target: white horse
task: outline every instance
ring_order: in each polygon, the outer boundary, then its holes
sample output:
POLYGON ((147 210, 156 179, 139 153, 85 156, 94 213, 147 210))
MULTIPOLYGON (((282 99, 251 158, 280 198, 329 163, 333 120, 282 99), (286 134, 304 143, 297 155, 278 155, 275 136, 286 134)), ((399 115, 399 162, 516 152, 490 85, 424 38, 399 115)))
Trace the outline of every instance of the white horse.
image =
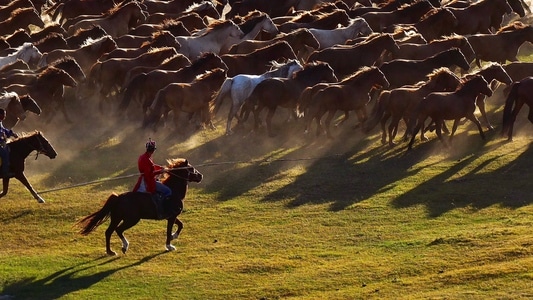
POLYGON ((318 50, 324 49, 338 44, 344 44, 347 40, 356 38, 360 36, 367 36, 373 32, 366 20, 362 18, 358 17, 353 19, 352 19, 349 25, 345 27, 337 28, 329 30, 323 29, 309 28, 309 30, 314 36, 318 41, 320 45, 318 50))
POLYGON ((43 54, 30 42, 26 42, 21 46, 15 49, 15 52, 8 55, 4 57, 0 57, 0 68, 13 62, 19 59, 25 62, 29 65, 31 65, 35 62, 39 61, 43 54))
POLYGON ((178 52, 188 57, 189 59, 194 60, 198 58, 203 53, 211 52, 219 55, 221 49, 228 49, 232 45, 239 42, 244 34, 238 26, 232 20, 226 20, 224 21, 217 21, 209 25, 208 29, 204 31, 201 35, 195 36, 177 36, 176 40, 182 46, 178 52))
POLYGON ((275 77, 282 77, 289 78, 295 72, 303 69, 302 65, 296 60, 290 60, 286 63, 281 65, 273 61, 272 63, 275 69, 260 75, 240 74, 233 77, 227 77, 215 97, 214 112, 216 113, 220 108, 225 98, 231 98, 231 107, 228 116, 226 128, 226 135, 232 134, 231 125, 232 119, 235 118, 239 121, 241 121, 240 117, 237 114, 256 86, 262 81, 268 78, 275 77))

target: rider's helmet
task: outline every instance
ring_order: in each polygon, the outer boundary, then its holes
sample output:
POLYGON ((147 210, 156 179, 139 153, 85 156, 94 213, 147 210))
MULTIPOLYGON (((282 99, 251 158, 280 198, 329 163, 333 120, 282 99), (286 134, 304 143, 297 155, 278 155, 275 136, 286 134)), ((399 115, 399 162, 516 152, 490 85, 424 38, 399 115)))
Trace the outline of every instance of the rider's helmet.
POLYGON ((152 152, 156 150, 156 143, 157 142, 153 141, 150 137, 148 141, 146 144, 146 151, 152 152))

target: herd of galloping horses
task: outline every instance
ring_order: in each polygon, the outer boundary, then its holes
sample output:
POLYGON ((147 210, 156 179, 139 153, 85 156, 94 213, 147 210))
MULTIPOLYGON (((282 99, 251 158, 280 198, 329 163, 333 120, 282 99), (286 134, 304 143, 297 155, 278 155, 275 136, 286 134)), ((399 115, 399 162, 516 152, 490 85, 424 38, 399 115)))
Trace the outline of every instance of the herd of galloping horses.
MULTIPOLYGON (((277 128, 273 122, 277 109, 283 107, 289 123, 303 118, 302 133, 308 133, 315 124, 317 134, 332 137, 331 122, 342 116, 335 126, 346 122, 353 111, 357 117, 357 128, 368 134, 380 123, 383 144, 396 145, 400 120, 405 124, 404 140, 410 150, 419 132, 421 139, 426 139, 426 131, 431 127, 444 144, 449 145, 457 128, 465 118, 475 123, 481 136, 485 138, 483 128, 475 113, 478 108, 488 129, 493 130, 485 110, 485 101, 500 86, 506 98, 502 121, 502 134, 512 139, 513 125, 523 104, 533 106, 533 63, 518 60, 519 48, 528 42, 533 44, 533 27, 526 21, 531 12, 524 0, 291 0, 283 1, 261 0, 123 0, 0 0, 0 106, 8 110, 9 119, 5 125, 11 127, 24 120, 28 111, 40 115, 44 122, 50 122, 60 111, 67 123, 72 121, 66 102, 74 102, 91 107, 119 119, 142 120, 141 127, 156 130, 166 121, 177 130, 187 123, 213 127, 213 120, 222 106, 227 106, 226 135, 244 126, 249 116, 253 115, 253 131, 265 124, 268 136, 275 136, 277 128), (454 120, 450 131, 446 125, 446 120, 454 120), (443 138, 442 131, 449 133, 449 140, 443 138)), ((533 112, 527 117, 533 124, 533 112)))

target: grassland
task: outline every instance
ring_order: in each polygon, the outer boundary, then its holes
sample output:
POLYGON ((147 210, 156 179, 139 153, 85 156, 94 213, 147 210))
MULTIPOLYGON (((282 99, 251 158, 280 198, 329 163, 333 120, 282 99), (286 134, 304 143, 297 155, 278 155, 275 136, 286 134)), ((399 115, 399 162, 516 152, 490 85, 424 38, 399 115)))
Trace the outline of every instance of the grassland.
MULTIPOLYGON (((335 130, 336 139, 301 135, 301 124, 283 124, 284 110, 276 122, 278 137, 268 138, 264 131, 249 133, 249 127, 233 136, 224 136, 224 116, 217 117, 218 129, 180 134, 166 127, 154 132, 139 130, 137 121, 111 122, 111 116, 80 111, 75 125, 65 125, 60 115, 48 126, 33 118, 26 120, 17 130, 41 129, 60 154, 54 161, 43 156, 27 158, 27 175, 46 200, 46 204, 38 204, 19 182, 12 181, 9 194, 0 200, 0 299, 385 299, 533 299, 533 252, 531 171, 533 167, 532 129, 525 116, 521 114, 516 139, 509 144, 499 136, 498 128, 483 142, 471 124, 462 125, 452 148, 445 148, 430 134, 431 141, 417 144, 407 155, 404 144, 391 148, 380 144, 378 130, 367 136, 347 125, 335 130), (185 211, 180 218, 186 224, 183 233, 174 243, 178 251, 164 252, 165 222, 144 220, 125 233, 131 243, 129 252, 115 257, 104 256, 104 225, 87 237, 79 236, 75 221, 99 208, 110 193, 128 191, 135 181, 136 161, 148 136, 159 142, 154 161, 163 164, 166 158, 185 157, 205 175, 203 183, 190 185, 185 211), (76 185, 101 180, 98 184, 76 185)), ((501 100, 490 99, 488 111, 497 127, 501 122, 501 100)), ((111 245, 118 251, 121 243, 114 235, 111 245)))

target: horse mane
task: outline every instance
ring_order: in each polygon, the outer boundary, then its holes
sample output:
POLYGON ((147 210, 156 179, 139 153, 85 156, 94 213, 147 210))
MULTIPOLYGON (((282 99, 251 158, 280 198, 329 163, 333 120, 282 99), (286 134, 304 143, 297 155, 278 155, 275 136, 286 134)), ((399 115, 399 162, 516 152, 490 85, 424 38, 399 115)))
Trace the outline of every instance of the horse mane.
POLYGON ((101 37, 95 39, 91 37, 89 37, 85 40, 81 46, 82 47, 92 47, 96 45, 100 45, 104 42, 108 40, 114 41, 110 35, 105 35, 101 37))
POLYGON ((196 11, 199 9, 199 10, 203 10, 207 9, 206 6, 213 7, 214 7, 213 3, 210 1, 204 1, 200 2, 194 3, 187 8, 184 12, 185 13, 196 11))
POLYGON ((201 35, 204 36, 208 34, 213 31, 225 28, 230 26, 237 25, 231 20, 216 20, 207 26, 205 32, 201 35))
POLYGON ((28 13, 30 10, 33 13, 37 14, 35 8, 31 7, 27 7, 25 8, 18 8, 12 11, 8 20, 10 19, 14 19, 15 18, 20 17, 20 15, 28 13))
POLYGON ((7 105, 11 100, 15 99, 19 99, 19 97, 17 93, 15 92, 4 91, 0 96, 0 107, 7 107, 7 105))
POLYGON ((138 5, 137 1, 135 0, 129 0, 117 4, 102 14, 102 17, 108 17, 115 14, 119 11, 124 7, 128 5, 130 5, 130 3, 134 3, 134 4, 138 5))
MULTIPOLYGON (((187 166, 187 160, 184 158, 173 158, 165 160, 167 161, 167 167, 171 169, 173 168, 177 168, 185 166, 187 166)), ((168 172, 162 173, 161 180, 163 182, 168 178, 171 176, 168 172)))
POLYGON ((74 37, 78 36, 82 33, 87 32, 91 32, 93 31, 101 33, 103 35, 107 35, 107 32, 99 25, 92 25, 91 28, 88 29, 82 28, 77 29, 71 36, 74 37))
POLYGON ((341 84, 346 84, 353 80, 355 80, 359 78, 363 74, 368 72, 374 69, 378 69, 377 68, 376 66, 364 66, 360 68, 355 72, 341 80, 342 81, 338 83, 341 84))
POLYGON ((44 77, 62 73, 66 73, 65 71, 54 66, 49 66, 47 67, 37 75, 37 78, 42 78, 44 77))
POLYGON ((304 65, 302 69, 293 73, 293 78, 296 78, 301 76, 305 76, 310 73, 316 72, 317 69, 327 68, 331 68, 328 63, 320 61, 312 61, 314 62, 309 62, 304 65))
POLYGON ((500 33, 506 31, 510 31, 514 30, 523 29, 529 26, 519 21, 515 21, 507 25, 501 27, 496 33, 500 33))
POLYGON ((244 16, 242 16, 238 15, 233 18, 234 23, 240 25, 250 20, 261 17, 266 16, 267 14, 256 9, 249 12, 244 16))

